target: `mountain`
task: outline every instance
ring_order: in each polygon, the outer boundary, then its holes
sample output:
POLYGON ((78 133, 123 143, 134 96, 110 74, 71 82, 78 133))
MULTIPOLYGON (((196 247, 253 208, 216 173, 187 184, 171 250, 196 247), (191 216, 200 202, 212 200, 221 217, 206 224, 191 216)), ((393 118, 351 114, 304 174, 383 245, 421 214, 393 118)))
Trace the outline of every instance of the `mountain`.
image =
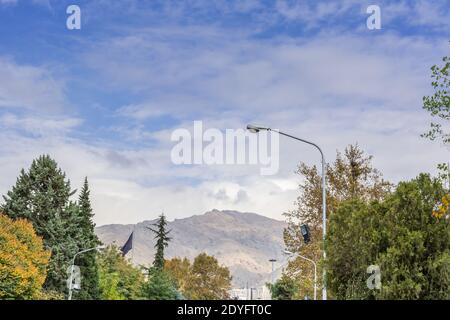
MULTIPOLYGON (((271 264, 268 260, 275 257, 278 261, 275 266, 278 272, 286 261, 282 253, 284 247, 283 238, 283 230, 286 225, 284 222, 268 218, 254 213, 231 211, 227 210, 221 211, 215 209, 202 215, 195 215, 189 218, 177 219, 168 223, 168 227, 171 231, 172 240, 166 250, 166 258, 181 257, 187 257, 192 261, 195 256, 202 252, 215 256, 221 264, 229 267, 233 277, 233 284, 235 288, 251 287, 262 286, 271 279, 271 264)), ((119 246, 123 245, 134 229, 134 250, 127 255, 136 264, 148 265, 152 262, 155 251, 154 246, 154 234, 147 228, 157 221, 155 220, 141 222, 135 225, 126 225, 114 224, 97 227, 96 232, 101 241, 106 244, 114 243, 119 246)))

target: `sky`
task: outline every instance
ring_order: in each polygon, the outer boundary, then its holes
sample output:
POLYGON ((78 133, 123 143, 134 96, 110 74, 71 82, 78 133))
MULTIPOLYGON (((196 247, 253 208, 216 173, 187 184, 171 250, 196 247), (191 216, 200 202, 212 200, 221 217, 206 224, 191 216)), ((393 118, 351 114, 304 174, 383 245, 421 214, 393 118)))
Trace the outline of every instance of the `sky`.
POLYGON ((87 1, 43 0, 0 0, 0 189, 0 194, 5 194, 15 182, 20 170, 29 167, 33 159, 42 154, 50 154, 67 174, 73 189, 80 189, 85 175, 89 179, 96 224, 133 223, 154 218, 163 211, 171 220, 203 213, 214 208, 254 212, 277 219, 283 219, 282 213, 293 209, 301 177, 293 173, 300 161, 319 166, 320 157, 316 150, 306 145, 280 137, 280 171, 274 176, 261 176, 258 165, 174 165, 170 156, 174 143, 170 138, 173 131, 179 128, 192 129, 194 121, 202 120, 205 128, 230 129, 244 128, 248 122, 266 125, 315 142, 321 146, 330 161, 349 144, 356 143, 373 157, 373 165, 383 172, 385 178, 394 182, 413 178, 421 172, 435 173, 436 164, 450 159, 448 149, 420 137, 432 120, 422 108, 422 97, 431 93, 430 67, 450 53, 450 1, 370 1, 358 0, 324 1, 188 0, 184 1, 92 0, 87 1), (81 10, 81 30, 69 30, 66 26, 67 6, 77 4, 81 10), (381 10, 381 30, 369 30, 366 25, 368 5, 377 4, 381 10))

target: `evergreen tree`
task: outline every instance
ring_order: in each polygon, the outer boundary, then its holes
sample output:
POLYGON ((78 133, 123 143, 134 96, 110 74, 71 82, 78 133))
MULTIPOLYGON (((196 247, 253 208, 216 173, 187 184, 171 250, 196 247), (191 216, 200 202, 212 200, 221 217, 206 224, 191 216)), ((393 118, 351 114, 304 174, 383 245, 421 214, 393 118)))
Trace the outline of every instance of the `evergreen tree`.
POLYGON ((33 161, 28 173, 22 169, 15 186, 3 197, 5 202, 2 206, 2 211, 12 219, 25 218, 31 222, 38 236, 43 238, 44 246, 51 250, 51 257, 48 267, 44 288, 49 291, 64 292, 66 289, 67 269, 70 264, 70 260, 77 251, 77 242, 70 234, 74 233, 77 216, 76 208, 69 203, 69 198, 73 193, 70 188, 70 181, 66 179, 65 173, 58 167, 56 162, 47 155, 43 155, 33 161))
POLYGON ((287 275, 283 274, 281 278, 277 280, 274 284, 268 283, 267 286, 271 292, 271 296, 273 300, 295 300, 295 295, 298 290, 297 283, 293 279, 288 277, 287 275))
POLYGON ((143 295, 146 299, 153 300, 177 300, 180 296, 179 292, 176 289, 174 281, 168 273, 161 269, 155 267, 149 268, 148 280, 143 287, 143 295))
POLYGON ((167 222, 166 218, 163 212, 159 217, 158 221, 153 225, 156 229, 148 228, 155 234, 156 244, 155 243, 156 252, 153 263, 153 265, 156 269, 161 270, 164 268, 164 251, 168 244, 171 239, 169 236, 170 230, 166 230, 167 228, 167 222))
MULTIPOLYGON (((80 249, 86 249, 98 246, 100 242, 94 231, 95 225, 92 220, 93 216, 93 212, 90 201, 90 192, 87 177, 86 177, 79 196, 78 205, 79 208, 78 212, 79 216, 78 227, 78 232, 81 236, 78 240, 80 249)), ((99 299, 99 282, 98 269, 96 259, 97 251, 93 250, 85 253, 77 258, 76 264, 80 266, 82 279, 81 290, 75 296, 79 299, 87 300, 88 299, 99 299)))

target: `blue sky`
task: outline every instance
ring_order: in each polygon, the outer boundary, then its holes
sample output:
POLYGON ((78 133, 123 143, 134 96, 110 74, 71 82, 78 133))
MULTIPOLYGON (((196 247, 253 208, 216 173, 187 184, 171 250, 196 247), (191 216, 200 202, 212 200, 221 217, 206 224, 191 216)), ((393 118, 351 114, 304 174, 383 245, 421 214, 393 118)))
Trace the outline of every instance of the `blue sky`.
POLYGON ((14 182, 20 168, 29 166, 32 159, 42 153, 50 153, 67 173, 74 188, 78 188, 85 174, 90 178, 97 223, 130 223, 153 218, 163 210, 173 219, 198 214, 213 208, 253 211, 280 219, 282 212, 292 209, 299 177, 293 175, 297 161, 317 163, 317 156, 312 149, 281 140, 281 172, 273 177, 261 177, 257 168, 241 166, 173 166, 170 160, 170 133, 178 127, 191 128, 193 120, 203 120, 206 126, 222 129, 244 127, 247 122, 263 123, 314 140, 322 145, 329 159, 333 159, 337 150, 356 142, 374 157, 374 164, 392 181, 411 178, 422 171, 433 172, 435 164, 449 159, 448 150, 419 137, 431 120, 421 108, 422 96, 431 92, 429 68, 450 52, 450 1, 366 1, 354 0, 332 1, 145 1, 129 0, 105 1, 0 0, 0 128, 3 133, 0 139, 0 193, 6 192, 14 182), (82 30, 68 30, 66 9, 69 4, 79 4, 82 15, 82 30), (382 30, 368 30, 366 9, 372 3, 381 7, 382 30))

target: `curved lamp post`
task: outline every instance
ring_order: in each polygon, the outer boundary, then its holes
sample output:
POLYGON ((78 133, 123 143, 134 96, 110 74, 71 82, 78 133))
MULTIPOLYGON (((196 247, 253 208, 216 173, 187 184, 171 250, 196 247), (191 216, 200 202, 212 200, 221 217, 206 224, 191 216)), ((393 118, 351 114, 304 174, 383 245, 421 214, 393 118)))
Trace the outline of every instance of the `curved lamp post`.
POLYGON ((75 254, 72 260, 70 273, 69 282, 69 289, 68 300, 71 300, 72 298, 73 284, 73 276, 75 261, 76 257, 81 254, 91 251, 96 250, 100 250, 106 248, 106 246, 104 245, 100 245, 102 246, 99 246, 83 250, 80 251, 75 254))
MULTIPOLYGON (((323 258, 325 261, 326 257, 325 243, 326 235, 326 178, 326 174, 325 159, 324 154, 321 148, 317 144, 285 133, 278 130, 273 130, 270 128, 256 126, 249 124, 246 129, 253 133, 257 133, 262 130, 269 131, 274 131, 280 134, 293 139, 313 146, 321 153, 322 171, 322 226, 324 246, 323 253, 323 258)), ((323 271, 323 280, 322 299, 327 300, 326 275, 326 270, 324 266, 323 271)))
MULTIPOLYGON (((303 259, 313 264, 314 268, 314 300, 317 300, 317 266, 315 262, 313 260, 303 256, 297 253, 295 255, 302 259, 303 259)), ((287 250, 284 250, 284 253, 290 256, 292 256, 295 254, 287 250)))

